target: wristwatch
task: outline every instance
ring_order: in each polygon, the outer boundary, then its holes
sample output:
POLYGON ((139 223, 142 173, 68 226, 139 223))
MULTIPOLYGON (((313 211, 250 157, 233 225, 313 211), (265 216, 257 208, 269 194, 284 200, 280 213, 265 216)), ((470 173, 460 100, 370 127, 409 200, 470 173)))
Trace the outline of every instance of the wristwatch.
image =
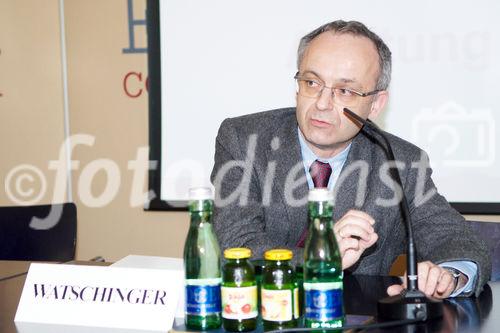
POLYGON ((453 276, 454 280, 454 287, 453 292, 455 292, 457 288, 460 276, 463 274, 458 270, 454 268, 450 267, 442 267, 445 269, 453 276))

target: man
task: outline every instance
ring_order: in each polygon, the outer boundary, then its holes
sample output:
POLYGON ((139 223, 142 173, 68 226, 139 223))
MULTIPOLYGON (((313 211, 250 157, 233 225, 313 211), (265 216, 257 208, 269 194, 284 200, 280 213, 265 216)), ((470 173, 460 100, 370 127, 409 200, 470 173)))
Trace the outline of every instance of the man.
MULTIPOLYGON (((335 192, 334 213, 334 230, 341 253, 343 269, 362 274, 387 274, 395 258, 405 250, 405 230, 398 203, 398 190, 388 175, 389 170, 384 145, 373 135, 347 116, 344 110, 345 106, 364 119, 375 119, 387 103, 391 69, 391 52, 381 39, 359 22, 336 21, 324 25, 302 38, 298 50, 298 60, 296 108, 275 110, 225 120, 221 125, 216 141, 215 163, 211 178, 216 189, 216 207, 214 213, 214 226, 222 248, 243 246, 251 248, 255 257, 261 257, 266 249, 285 247, 293 249, 296 262, 302 262, 304 239, 307 232, 307 215, 306 198, 309 188, 327 187, 335 192)), ((419 289, 428 295, 440 298, 459 295, 478 294, 489 277, 491 268, 487 248, 473 233, 467 223, 435 190, 425 153, 415 146, 397 137, 387 134, 394 151, 410 208, 418 257, 419 289)), ((389 295, 399 294, 405 285, 395 285, 388 288, 389 295)))

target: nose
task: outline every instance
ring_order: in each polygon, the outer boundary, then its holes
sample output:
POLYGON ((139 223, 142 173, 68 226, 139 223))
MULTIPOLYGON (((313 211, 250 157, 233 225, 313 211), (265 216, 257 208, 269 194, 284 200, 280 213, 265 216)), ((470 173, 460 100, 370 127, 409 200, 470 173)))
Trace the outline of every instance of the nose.
POLYGON ((316 102, 316 106, 318 110, 329 110, 333 109, 333 97, 332 90, 326 87, 323 87, 323 88, 320 93, 320 94, 317 98, 316 102))

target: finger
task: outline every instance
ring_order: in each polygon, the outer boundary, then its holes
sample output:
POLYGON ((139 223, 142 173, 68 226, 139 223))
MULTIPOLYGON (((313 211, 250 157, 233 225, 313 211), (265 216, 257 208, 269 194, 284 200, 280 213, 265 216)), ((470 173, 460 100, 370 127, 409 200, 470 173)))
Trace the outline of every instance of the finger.
POLYGON ((400 295, 403 290, 403 286, 399 285, 395 284, 397 285, 392 285, 387 288, 387 294, 390 296, 400 295))
POLYGON ((451 293, 453 291, 454 285, 454 279, 452 275, 446 270, 442 270, 444 271, 442 272, 436 289, 436 293, 439 295, 443 295, 444 297, 448 297, 451 293))
POLYGON ((346 226, 351 226, 353 225, 363 229, 365 232, 369 233, 373 233, 374 229, 370 222, 364 219, 358 217, 352 216, 344 216, 344 217, 335 223, 334 224, 334 233, 338 233, 340 229, 344 228, 346 226))
POLYGON ((366 249, 367 248, 371 247, 374 243, 375 244, 378 239, 378 234, 374 233, 370 235, 370 240, 366 242, 367 241, 361 240, 360 242, 360 246, 366 249))
POLYGON ((375 220, 368 214, 362 211, 358 210, 349 210, 346 214, 346 215, 353 216, 366 220, 372 225, 376 224, 375 223, 375 220))
POLYGON ((420 262, 422 263, 418 263, 418 286, 419 290, 425 293, 425 288, 427 281, 427 277, 430 267, 429 263, 427 262, 420 262))
POLYGON ((440 277, 443 269, 438 266, 434 266, 430 268, 427 278, 426 285, 424 293, 429 296, 430 296, 434 295, 440 277))
POLYGON ((353 238, 344 238, 338 243, 341 256, 343 256, 347 250, 351 249, 357 251, 359 251, 360 250, 359 241, 353 238))
POLYGON ((405 271, 404 277, 403 275, 402 282, 403 282, 402 285, 404 289, 407 289, 407 274, 405 271))
POLYGON ((364 229, 356 225, 353 225, 349 224, 339 229, 337 235, 341 238, 353 237, 354 236, 365 241, 369 241, 371 237, 370 235, 374 233, 372 233, 368 232, 364 229))
POLYGON ((366 232, 370 233, 374 232, 374 229, 371 224, 367 221, 356 217, 349 216, 343 218, 335 223, 334 224, 334 231, 337 232, 341 229, 347 225, 355 225, 359 227, 364 229, 366 232))

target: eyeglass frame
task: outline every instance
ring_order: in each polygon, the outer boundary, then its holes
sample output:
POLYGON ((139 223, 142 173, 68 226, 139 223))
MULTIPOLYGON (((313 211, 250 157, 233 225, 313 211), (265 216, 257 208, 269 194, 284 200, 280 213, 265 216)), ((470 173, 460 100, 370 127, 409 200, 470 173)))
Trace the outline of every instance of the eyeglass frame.
MULTIPOLYGON (((319 92, 318 96, 314 97, 316 98, 320 97, 323 92, 323 90, 327 87, 335 98, 335 95, 333 91, 335 89, 343 89, 350 92, 355 94, 360 97, 365 97, 374 95, 384 90, 382 89, 376 89, 372 91, 364 93, 348 88, 344 88, 330 87, 326 86, 323 81, 320 79, 318 79, 322 82, 317 82, 322 85, 322 87, 319 92)), ((300 80, 303 81, 309 81, 300 76, 300 72, 298 72, 294 75, 294 79, 298 81, 300 80)), ((300 90, 299 88, 297 92, 301 91, 300 90)), ((303 96, 306 97, 311 97, 309 96, 303 96)), ((313 81, 315 80, 310 80, 313 81)))

